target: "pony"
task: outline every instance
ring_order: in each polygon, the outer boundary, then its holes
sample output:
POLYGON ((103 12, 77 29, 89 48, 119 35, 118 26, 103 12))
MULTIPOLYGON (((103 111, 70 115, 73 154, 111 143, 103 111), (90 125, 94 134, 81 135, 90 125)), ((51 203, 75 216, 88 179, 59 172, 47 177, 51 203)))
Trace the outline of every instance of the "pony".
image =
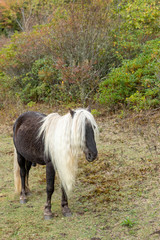
POLYGON ((62 195, 61 206, 63 216, 71 216, 72 214, 70 209, 68 206, 68 196, 72 189, 74 184, 78 165, 79 154, 84 153, 87 161, 91 162, 97 158, 98 153, 96 145, 96 141, 98 134, 98 128, 95 120, 88 107, 87 109, 80 109, 72 110, 70 109, 68 113, 62 116, 57 113, 52 113, 47 115, 37 112, 30 111, 22 114, 17 118, 14 124, 13 129, 14 155, 14 180, 16 192, 20 194, 20 203, 23 204, 27 202, 27 196, 29 191, 28 184, 29 172, 32 165, 40 164, 41 165, 46 165, 46 186, 47 200, 44 209, 44 219, 50 219, 54 216, 51 210, 51 198, 54 191, 55 173, 58 172, 61 184, 62 195))

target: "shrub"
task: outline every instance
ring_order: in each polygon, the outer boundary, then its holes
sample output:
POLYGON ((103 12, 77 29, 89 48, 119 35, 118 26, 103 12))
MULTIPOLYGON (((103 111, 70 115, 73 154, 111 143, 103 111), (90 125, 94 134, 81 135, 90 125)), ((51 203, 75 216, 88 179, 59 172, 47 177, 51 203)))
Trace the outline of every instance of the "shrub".
POLYGON ((117 1, 113 1, 112 17, 113 21, 112 36, 113 44, 116 56, 121 60, 124 59, 132 59, 139 55, 143 44, 147 41, 154 39, 159 36, 159 4, 157 0, 154 1, 150 0, 139 0, 131 1, 121 0, 117 5, 117 1))
POLYGON ((0 23, 0 34, 4 34, 4 35, 8 36, 12 34, 17 31, 30 31, 34 25, 49 22, 50 16, 53 12, 54 11, 55 1, 51 0, 31 0, 33 1, 27 0, 1 0, 0 3, 0 16, 1 14, 0 23))
POLYGON ((30 71, 19 76, 15 77, 15 81, 14 85, 15 89, 14 90, 19 96, 21 100, 25 103, 27 103, 31 101, 36 102, 40 101, 44 101, 48 102, 51 99, 57 99, 58 94, 57 90, 58 90, 57 86, 61 87, 61 81, 59 73, 54 67, 54 62, 52 58, 50 57, 44 57, 46 58, 39 59, 34 62, 30 71))
POLYGON ((98 87, 98 80, 108 72, 114 58, 112 54, 108 54, 110 48, 110 44, 108 36, 109 26, 108 21, 108 2, 98 1, 84 3, 83 1, 80 3, 72 2, 64 5, 56 9, 54 13, 54 18, 47 24, 36 26, 32 31, 19 34, 17 33, 12 36, 10 44, 1 50, 0 66, 2 71, 6 74, 16 79, 16 83, 19 88, 19 96, 24 102, 33 101, 48 101, 53 95, 56 101, 57 100, 81 102, 83 105, 90 97, 91 99, 97 87, 98 87), (50 81, 52 77, 52 66, 55 72, 59 71, 58 82, 50 81), (44 71, 45 66, 47 68, 49 63, 51 76, 48 76, 48 69, 44 71), (43 61, 43 67, 37 64, 43 61), (51 63, 47 62, 50 57, 52 64, 51 68, 51 63), (44 78, 49 80, 42 80, 42 74, 44 78), (34 71, 35 67, 37 68, 37 72, 34 71))
POLYGON ((107 78, 100 84, 99 95, 98 101, 102 104, 104 104, 111 108, 120 107, 122 104, 132 109, 146 109, 151 107, 155 107, 160 104, 160 88, 159 69, 160 43, 159 39, 155 39, 157 40, 148 41, 145 45, 141 54, 136 58, 132 60, 124 61, 121 67, 112 70, 109 74, 107 78))
MULTIPOLYGON (((153 67, 151 63, 151 49, 149 53, 141 47, 147 40, 156 38, 158 34, 158 3, 150 0, 140 1, 142 0, 130 1, 123 0, 118 3, 115 1, 104 1, 100 0, 88 1, 65 1, 41 0, 11 1, 9 0, 10 6, 6 8, 10 11, 2 10, 3 16, 6 16, 6 22, 0 22, 8 25, 9 13, 12 12, 11 24, 10 28, 18 31, 21 24, 21 30, 26 32, 16 33, 12 36, 8 45, 1 50, 0 55, 0 69, 8 79, 12 79, 12 92, 16 93, 21 98, 23 102, 46 101, 52 100, 69 102, 74 101, 83 104, 87 101, 92 101, 94 95, 98 88, 99 83, 101 79, 105 79, 101 85, 99 94, 101 103, 107 103, 109 107, 124 104, 131 108, 134 106, 138 107, 137 102, 141 101, 141 108, 145 108, 148 106, 156 106, 159 100, 158 83, 155 74, 157 62, 153 56, 153 67), (106 75, 110 72, 113 67, 122 66, 122 68, 114 69, 106 80, 106 75), (129 61, 122 64, 122 59, 134 59, 133 62, 129 61), (144 50, 145 53, 136 58, 134 58, 144 50), (20 26, 12 27, 14 22, 20 26), (16 7, 11 9, 12 4, 16 7), (33 26, 34 22, 39 25, 33 26), (47 12, 49 17, 45 18, 47 12), (147 105, 142 103, 147 101, 147 105), (151 86, 148 89, 147 84, 151 86), (142 76, 146 77, 145 81, 142 76), (132 73, 129 69, 133 69, 132 73)), ((7 2, 2 1, 3 5, 7 2)))
POLYGON ((13 85, 14 79, 10 78, 10 77, 5 75, 4 73, 0 71, 0 108, 3 108, 3 106, 6 100, 10 101, 14 101, 12 100, 16 97, 13 96, 13 85))

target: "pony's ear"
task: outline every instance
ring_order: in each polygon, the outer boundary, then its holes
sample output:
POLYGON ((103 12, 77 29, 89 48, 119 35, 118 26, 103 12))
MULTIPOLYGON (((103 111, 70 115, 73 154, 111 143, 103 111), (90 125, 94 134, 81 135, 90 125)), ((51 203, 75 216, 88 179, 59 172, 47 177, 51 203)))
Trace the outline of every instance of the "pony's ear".
POLYGON ((91 112, 91 107, 89 106, 85 109, 90 112, 91 112))
POLYGON ((73 119, 75 113, 76 112, 71 109, 69 109, 70 113, 73 119))

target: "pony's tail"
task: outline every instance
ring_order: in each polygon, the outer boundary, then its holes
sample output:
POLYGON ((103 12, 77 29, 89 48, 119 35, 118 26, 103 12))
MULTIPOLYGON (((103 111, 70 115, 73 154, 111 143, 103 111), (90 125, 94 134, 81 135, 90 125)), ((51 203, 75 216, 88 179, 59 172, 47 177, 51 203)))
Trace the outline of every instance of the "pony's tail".
POLYGON ((20 193, 21 191, 21 182, 20 173, 20 169, 17 158, 17 153, 15 147, 14 149, 14 179, 15 191, 16 193, 20 193))

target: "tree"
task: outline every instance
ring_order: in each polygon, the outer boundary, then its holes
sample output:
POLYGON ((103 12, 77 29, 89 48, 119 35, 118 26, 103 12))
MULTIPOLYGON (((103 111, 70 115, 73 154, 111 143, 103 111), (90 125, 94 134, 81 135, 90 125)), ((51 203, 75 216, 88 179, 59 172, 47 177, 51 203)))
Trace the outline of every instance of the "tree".
POLYGON ((12 34, 16 31, 27 31, 31 30, 34 25, 48 22, 50 20, 50 16, 54 9, 54 1, 52 0, 47 0, 49 1, 43 0, 1 0, 0 3, 0 27, 1 31, 0 32, 5 34, 8 35, 12 34))

